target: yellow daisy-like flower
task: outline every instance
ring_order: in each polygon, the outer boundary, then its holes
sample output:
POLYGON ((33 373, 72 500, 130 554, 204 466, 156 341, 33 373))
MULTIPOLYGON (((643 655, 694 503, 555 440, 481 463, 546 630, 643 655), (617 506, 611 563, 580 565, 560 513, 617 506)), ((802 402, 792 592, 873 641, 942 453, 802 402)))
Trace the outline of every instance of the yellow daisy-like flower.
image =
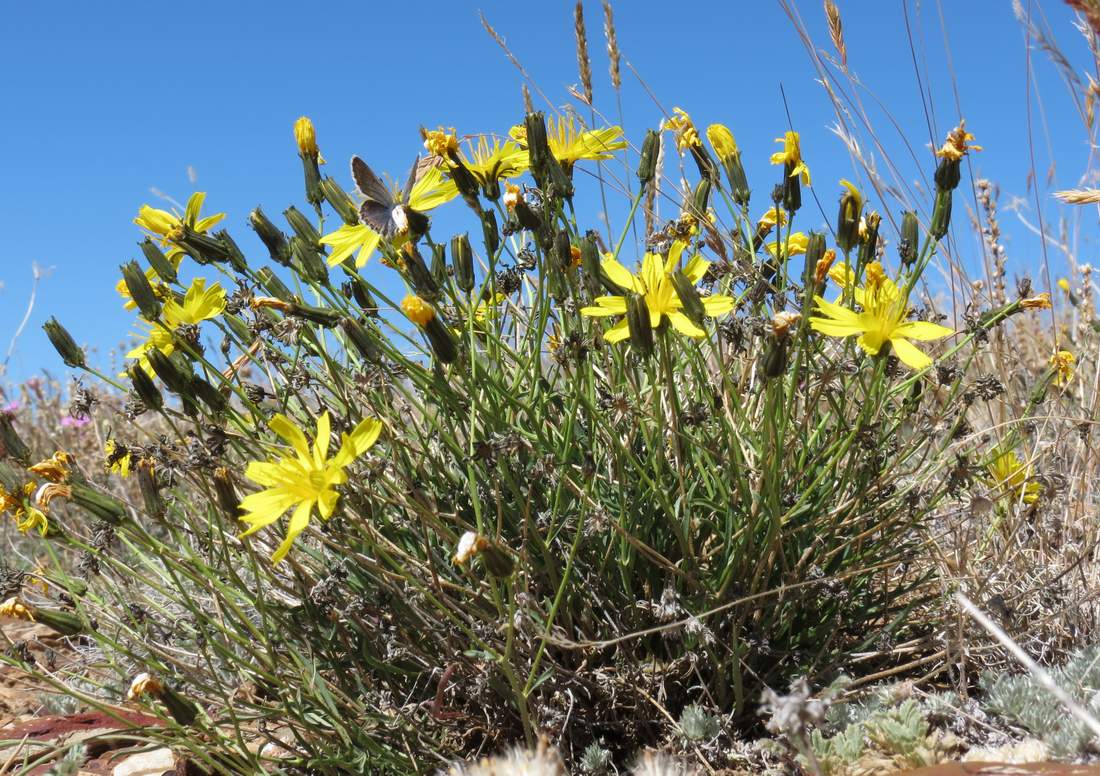
POLYGON ((163 325, 149 324, 147 340, 126 354, 127 358, 138 359, 144 371, 153 374, 146 354, 150 349, 157 348, 168 356, 175 350, 171 332, 182 325, 197 325, 203 321, 217 317, 224 311, 226 304, 225 290, 217 282, 207 288, 205 278, 197 278, 192 281, 181 302, 173 298, 164 304, 162 310, 163 325))
MULTIPOLYGON (((675 131, 675 141, 677 150, 682 152, 703 145, 700 137, 689 115, 679 107, 674 107, 673 112, 674 116, 663 123, 663 130, 675 131)), ((732 140, 732 134, 729 139, 732 140)))
MULTIPOLYGON (((939 339, 954 333, 950 328, 929 322, 905 320, 909 312, 908 301, 894 281, 886 277, 879 262, 873 262, 867 266, 867 279, 864 288, 853 288, 853 299, 863 309, 858 312, 818 296, 814 297, 820 317, 809 318, 812 329, 829 336, 840 337, 859 335, 858 344, 869 355, 877 355, 885 344, 889 343, 900 360, 913 369, 923 369, 931 365, 932 359, 908 340, 929 341, 939 339)), ((851 272, 843 263, 830 270, 830 276, 844 278, 846 284, 852 280, 851 272)))
MULTIPOLYGON (((156 238, 162 247, 168 247, 170 242, 182 237, 184 226, 197 233, 206 233, 226 217, 225 212, 206 217, 201 217, 201 210, 206 194, 202 192, 195 192, 189 198, 182 217, 175 213, 142 204, 134 223, 148 232, 150 236, 156 238)), ((166 253, 167 258, 177 267, 183 255, 183 250, 173 245, 166 253)))
POLYGON ((758 229, 766 228, 769 229, 777 225, 781 226, 785 226, 788 219, 786 211, 778 207, 772 207, 759 218, 757 224, 758 229))
MULTIPOLYGON (((165 283, 161 282, 157 274, 154 269, 150 268, 145 271, 146 277, 149 281, 154 293, 159 299, 163 300, 170 295, 170 289, 165 283)), ((116 284, 116 291, 124 301, 124 308, 128 311, 136 309, 137 305, 132 298, 128 287, 125 280, 119 280, 116 284)), ((178 267, 178 256, 175 263, 178 267)))
POLYGON ((458 141, 454 128, 448 131, 441 127, 436 130, 429 130, 421 129, 425 149, 434 156, 447 157, 458 151, 458 141))
POLYGON ((1076 357, 1071 352, 1064 350, 1059 350, 1050 358, 1050 364, 1055 373, 1055 381, 1057 385, 1064 386, 1071 380, 1075 372, 1076 357))
POLYGON ((789 235, 788 239, 784 241, 775 241, 765 244, 766 249, 774 258, 782 245, 784 253, 787 257, 805 254, 808 247, 808 235, 801 232, 796 232, 789 235))
POLYGON ((342 435, 341 446, 333 457, 328 456, 331 431, 330 417, 327 411, 318 418, 316 432, 312 446, 308 442, 305 432, 284 415, 278 414, 271 421, 270 428, 292 448, 292 452, 271 461, 253 461, 246 468, 246 476, 265 488, 242 499, 240 506, 243 511, 241 520, 251 525, 241 536, 247 536, 275 522, 293 507, 285 538, 272 556, 273 562, 279 563, 289 551, 295 539, 308 525, 312 512, 315 506, 322 520, 330 519, 340 496, 335 487, 348 481, 345 468, 377 442, 383 424, 377 419, 364 419, 350 433, 342 435))
POLYGON ((770 159, 771 164, 779 164, 790 165, 791 169, 790 177, 801 175, 802 183, 808 186, 812 183, 809 169, 801 157, 799 132, 789 131, 781 138, 776 138, 775 142, 784 143, 784 150, 773 154, 770 159))
POLYGON ((321 237, 320 242, 333 248, 327 260, 328 266, 334 266, 340 263, 353 253, 357 252, 355 262, 357 268, 363 267, 376 250, 381 238, 380 234, 364 224, 345 225, 335 231, 321 237))
POLYGON ((1027 310, 1043 310, 1052 308, 1051 296, 1049 292, 1043 292, 1034 297, 1024 298, 1020 300, 1020 308, 1027 310))
POLYGON ((1043 492, 1041 484, 1033 480, 1030 465, 1025 464, 1015 452, 1010 450, 995 450, 993 457, 987 466, 991 487, 1003 492, 1013 501, 1021 500, 1028 505, 1035 503, 1043 492))
MULTIPOLYGON (((603 270, 612 281, 626 290, 643 296, 648 307, 651 327, 658 328, 666 317, 674 329, 685 335, 698 338, 705 336, 706 332, 700 328, 682 311, 683 303, 676 292, 670 275, 677 265, 685 246, 683 242, 675 241, 665 261, 660 254, 646 253, 639 273, 633 274, 609 254, 600 263, 603 270)), ((626 316, 629 298, 623 296, 603 296, 595 299, 595 306, 584 307, 579 311, 584 315, 594 317, 626 316)), ((733 298, 725 295, 710 295, 701 298, 705 315, 715 317, 731 312, 735 304, 733 298)), ((704 276, 711 263, 696 255, 684 266, 683 273, 693 284, 697 284, 704 276)), ((629 337, 628 323, 625 317, 604 333, 604 339, 609 342, 619 342, 629 337)))
MULTIPOLYGON (((624 130, 618 126, 607 127, 596 130, 578 130, 572 116, 563 116, 559 118, 551 117, 547 119, 547 135, 548 145, 552 155, 568 172, 576 162, 583 159, 596 160, 604 160, 613 158, 612 151, 621 150, 627 147, 626 141, 621 139, 624 130)), ((512 128, 508 134, 522 147, 526 149, 526 131, 525 126, 519 125, 512 128)))
POLYGON ((504 178, 513 178, 525 172, 529 166, 529 152, 510 139, 503 142, 497 138, 493 138, 491 142, 489 137, 482 135, 477 138, 476 145, 473 139, 467 141, 466 150, 459 154, 462 163, 483 187, 489 186, 504 178))

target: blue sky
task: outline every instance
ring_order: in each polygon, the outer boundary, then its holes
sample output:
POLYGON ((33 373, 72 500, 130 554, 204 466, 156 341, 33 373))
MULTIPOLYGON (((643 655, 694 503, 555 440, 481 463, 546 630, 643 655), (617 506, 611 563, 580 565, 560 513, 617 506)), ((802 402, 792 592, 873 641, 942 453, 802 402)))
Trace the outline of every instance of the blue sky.
MULTIPOLYGON (((42 321, 55 314, 103 365, 134 325, 114 294, 119 264, 138 255, 139 230, 131 222, 141 203, 168 206, 152 189, 183 203, 194 189, 207 192, 207 212, 225 211, 227 226, 257 264, 267 257, 245 221, 256 204, 275 217, 292 202, 302 207, 301 172, 290 127, 298 115, 312 116, 330 173, 349 186, 346 159, 357 152, 379 169, 402 177, 420 146, 418 126, 453 125, 461 133, 505 130, 522 117, 519 74, 481 27, 477 10, 483 11, 555 106, 569 102, 568 85, 578 82, 571 3, 459 2, 367 3, 195 2, 183 4, 15 4, 6 10, 0 40, 5 146, 0 197, 0 360, 24 315, 30 293, 33 263, 44 269, 31 317, 8 365, 7 380, 21 379, 44 367, 59 375, 66 371, 41 332, 42 321)), ((828 127, 836 119, 796 30, 778 2, 701 2, 679 5, 621 2, 614 8, 620 47, 645 87, 624 63, 623 124, 634 141, 675 105, 687 109, 700 127, 717 120, 728 124, 738 138, 761 212, 777 175, 766 163, 787 123, 783 95, 828 220, 834 217, 838 178, 856 174, 849 156, 828 127)), ((1027 197, 1025 216, 1034 221, 1035 196, 1029 192, 1024 34, 1008 2, 945 2, 946 34, 936 2, 907 4, 921 81, 930 94, 937 143, 959 117, 956 101, 985 151, 973 157, 974 171, 1001 184, 1004 205, 1015 196, 1027 197)), ((866 86, 860 93, 891 153, 903 161, 901 178, 910 183, 930 174, 929 131, 907 38, 903 3, 839 0, 852 70, 866 86), (909 162, 903 136, 921 159, 918 167, 909 162), (893 128, 875 103, 887 108, 902 132, 893 128)), ((1075 185, 1089 162, 1087 139, 1063 81, 1044 53, 1035 49, 1031 56, 1042 104, 1032 102, 1035 151, 1044 215, 1057 217, 1048 192, 1075 185), (1044 180, 1054 149, 1056 180, 1044 180)), ((608 79, 599 2, 585 2, 598 108, 614 119, 618 110, 608 79)), ((1052 2, 1031 11, 1045 19, 1079 73, 1088 63, 1087 51, 1064 4, 1052 2)), ((1012 267, 1037 276, 1042 256, 1039 241, 1006 212, 1002 217, 1012 267)), ((816 0, 794 4, 818 45, 829 47, 821 4, 816 0)), ((968 263, 980 260, 981 246, 961 230, 957 250, 968 263)), ((823 220, 810 211, 801 225, 812 229, 823 220)), ((955 223, 967 220, 960 206, 955 223)))

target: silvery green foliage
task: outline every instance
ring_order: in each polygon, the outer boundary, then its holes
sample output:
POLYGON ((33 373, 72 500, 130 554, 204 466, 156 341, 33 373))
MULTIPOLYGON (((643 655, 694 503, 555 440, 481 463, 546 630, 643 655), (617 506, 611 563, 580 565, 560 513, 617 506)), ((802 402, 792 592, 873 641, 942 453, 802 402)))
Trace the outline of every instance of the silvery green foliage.
MULTIPOLYGON (((1054 757, 1068 758, 1078 756, 1088 748, 1091 737, 1087 728, 1065 710, 1058 700, 1029 674, 1006 676, 985 675, 979 680, 985 694, 984 705, 987 710, 1013 725, 1024 729, 1044 742, 1054 757)), ((1100 711, 1100 645, 1084 649, 1072 656, 1066 664, 1050 672, 1055 682, 1076 700, 1095 714, 1100 711)))
POLYGON ((580 767, 583 772, 587 774, 601 774, 606 772, 611 762, 611 752, 594 742, 587 746, 582 755, 580 761, 580 767))
POLYGON ((866 748, 863 727, 859 724, 848 725, 842 732, 829 738, 824 737, 821 732, 816 730, 811 733, 811 747, 825 776, 838 771, 858 760, 863 754, 866 748))
POLYGON ((80 771, 83 764, 89 755, 86 747, 82 745, 77 745, 68 749, 63 758, 52 766, 45 776, 76 776, 80 771))
POLYGON ((910 757, 928 740, 929 723, 922 705, 911 698, 896 704, 896 694, 889 688, 881 688, 859 703, 834 704, 830 711, 826 730, 835 733, 829 736, 815 730, 810 739, 813 752, 825 773, 834 772, 858 760, 864 753, 869 742, 883 753, 910 757))
POLYGON ((929 733, 929 725, 919 704, 911 698, 896 707, 870 717, 863 724, 866 733, 882 750, 889 753, 910 756, 926 741, 929 733))
POLYGON ((690 741, 700 741, 714 738, 720 731, 720 723, 717 717, 709 713, 702 707, 695 703, 684 708, 678 723, 683 736, 690 741))

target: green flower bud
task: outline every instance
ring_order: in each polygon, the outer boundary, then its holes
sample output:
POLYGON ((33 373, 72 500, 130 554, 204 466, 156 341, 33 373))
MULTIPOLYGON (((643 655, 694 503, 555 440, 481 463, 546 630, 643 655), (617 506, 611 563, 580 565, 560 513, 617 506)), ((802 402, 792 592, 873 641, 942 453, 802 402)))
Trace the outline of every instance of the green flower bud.
POLYGON ((344 334, 348 343, 368 362, 377 363, 381 362, 381 351, 378 344, 379 335, 376 328, 372 324, 369 328, 352 318, 343 318, 340 323, 340 327, 344 334))
POLYGON ((324 256, 319 249, 297 234, 290 238, 290 252, 299 271, 306 279, 318 283, 326 283, 328 279, 328 267, 324 256))
POLYGON ((440 288, 416 246, 411 242, 404 245, 402 252, 406 273, 413 288, 418 295, 430 301, 434 301, 439 298, 440 288))
POLYGON ((149 321, 155 321, 159 318, 161 311, 161 304, 146 274, 134 260, 119 266, 124 283, 132 299, 144 318, 149 321))
POLYGON ((162 380, 168 390, 177 395, 191 397, 191 369, 180 362, 181 360, 165 354, 157 348, 151 348, 145 353, 152 371, 162 380))
POLYGON ((441 243, 431 245, 432 253, 431 273, 436 283, 441 286, 447 282, 449 274, 446 259, 446 245, 441 243))
POLYGON ((500 244, 500 237, 495 215, 495 211, 487 210, 481 214, 481 221, 483 232, 483 239, 487 254, 491 256, 495 256, 500 244))
POLYGON ((213 488, 219 508, 227 519, 234 522, 240 519, 240 500, 235 487, 232 474, 228 468, 219 467, 215 470, 212 480, 213 488))
POLYGON ((168 283, 174 283, 177 279, 177 272, 172 263, 152 240, 145 238, 139 245, 146 259, 151 267, 160 279, 168 283))
POLYGON ((428 339, 434 353, 441 363, 447 364, 452 363, 458 356, 456 343, 450 331, 440 320, 436 315, 422 327, 428 339))
POLYGON ((213 236, 197 232, 185 226, 183 236, 174 242, 198 263, 204 265, 228 259, 229 255, 225 247, 220 240, 213 236))
POLYGON ((671 275, 673 287, 683 306, 683 312, 697 326, 702 327, 705 320, 705 310, 700 296, 694 284, 681 270, 677 269, 671 275))
POLYGON ((878 242, 878 235, 881 217, 877 212, 872 211, 864 218, 866 226, 865 232, 860 241, 859 254, 859 265, 863 267, 872 262, 876 261, 878 242))
POLYGON ((544 115, 540 112, 526 114, 525 121, 526 137, 532 175, 539 187, 549 199, 567 199, 573 196, 573 185, 569 176, 552 154, 549 147, 544 115))
POLYGON ((906 211, 903 216, 900 242, 898 247, 900 260, 903 266, 908 267, 913 266, 918 258, 919 242, 919 224, 917 214, 912 211, 906 211))
POLYGON ((591 297, 599 296, 603 288, 601 261, 597 242, 594 235, 590 231, 580 243, 582 275, 585 287, 591 297))
POLYGON ((701 220, 707 218, 707 211, 712 185, 711 179, 703 176, 698 183, 693 193, 691 215, 701 220))
POLYGON ((768 349, 765 353, 763 363, 763 374, 766 379, 776 379, 785 373, 788 361, 787 337, 773 337, 768 349))
POLYGON ((948 189, 941 189, 937 191, 932 218, 929 227, 929 233, 933 240, 939 241, 947 234, 950 224, 952 205, 952 191, 948 189))
POLYGON ((285 234, 272 223, 263 212, 261 208, 257 207, 249 214, 249 223, 268 249, 271 258, 278 263, 289 267, 291 258, 290 249, 285 234))
POLYGON ((360 223, 358 207, 342 187, 330 177, 325 177, 322 181, 320 187, 321 192, 325 199, 347 225, 356 225, 360 223))
POLYGON ((24 468, 30 464, 29 458, 30 451, 15 429, 12 417, 9 413, 0 411, 0 456, 10 457, 20 463, 24 468))
POLYGON ((637 172, 637 176, 643 189, 651 183, 655 176, 660 147, 660 134, 651 128, 646 133, 642 146, 637 172))
POLYGON ((71 500, 97 518, 117 526, 126 517, 126 510, 123 504, 112 496, 85 484, 70 481, 65 487, 69 488, 71 492, 71 500))
POLYGON ((454 276, 457 286, 466 293, 470 293, 474 287, 475 281, 473 256, 468 234, 464 233, 451 238, 451 259, 454 276))
POLYGON ((150 458, 140 458, 134 467, 136 472, 139 489, 142 496, 145 512, 155 518, 162 518, 166 512, 166 505, 156 478, 154 463, 150 458))
POLYGON ((273 271, 270 267, 263 267, 258 271, 257 276, 262 287, 270 294, 275 297, 284 301, 292 301, 295 297, 290 290, 273 271))
POLYGON ((654 352, 654 335, 650 320, 650 312, 643 296, 634 293, 628 300, 627 318, 629 334, 632 348, 643 358, 650 358, 654 352))
POLYGON ((66 365, 72 368, 84 368, 86 364, 84 351, 76 343, 68 332, 55 318, 51 317, 43 326, 50 341, 66 365))
POLYGON ((836 244, 841 251, 847 254, 859 243, 859 226, 863 205, 863 200, 861 194, 855 186, 846 180, 841 180, 846 190, 841 196, 838 215, 836 235, 836 244))
POLYGON ((220 230, 214 234, 222 244, 227 254, 227 259, 235 271, 243 273, 248 271, 248 267, 247 262, 242 252, 236 242, 226 230, 220 230))
POLYGON ((312 246, 315 246, 319 251, 320 247, 319 242, 321 235, 307 217, 294 207, 292 206, 284 211, 284 215, 295 234, 312 246))
POLYGON ((147 409, 160 410, 163 405, 163 396, 147 373, 137 362, 133 362, 127 370, 133 389, 135 393, 147 409))

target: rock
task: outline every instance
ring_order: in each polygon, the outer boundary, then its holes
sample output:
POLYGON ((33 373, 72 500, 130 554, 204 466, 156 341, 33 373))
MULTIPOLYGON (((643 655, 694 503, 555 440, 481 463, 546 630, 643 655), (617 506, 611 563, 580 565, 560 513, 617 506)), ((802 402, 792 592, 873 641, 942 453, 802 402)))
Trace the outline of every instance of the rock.
POLYGON ((113 768, 110 776, 175 776, 177 764, 177 759, 170 749, 163 748, 138 753, 128 756, 113 768))
POLYGON ((976 762, 956 762, 942 764, 905 772, 898 776, 1100 776, 1100 765, 1078 765, 1054 763, 1027 763, 1023 764, 976 762))

